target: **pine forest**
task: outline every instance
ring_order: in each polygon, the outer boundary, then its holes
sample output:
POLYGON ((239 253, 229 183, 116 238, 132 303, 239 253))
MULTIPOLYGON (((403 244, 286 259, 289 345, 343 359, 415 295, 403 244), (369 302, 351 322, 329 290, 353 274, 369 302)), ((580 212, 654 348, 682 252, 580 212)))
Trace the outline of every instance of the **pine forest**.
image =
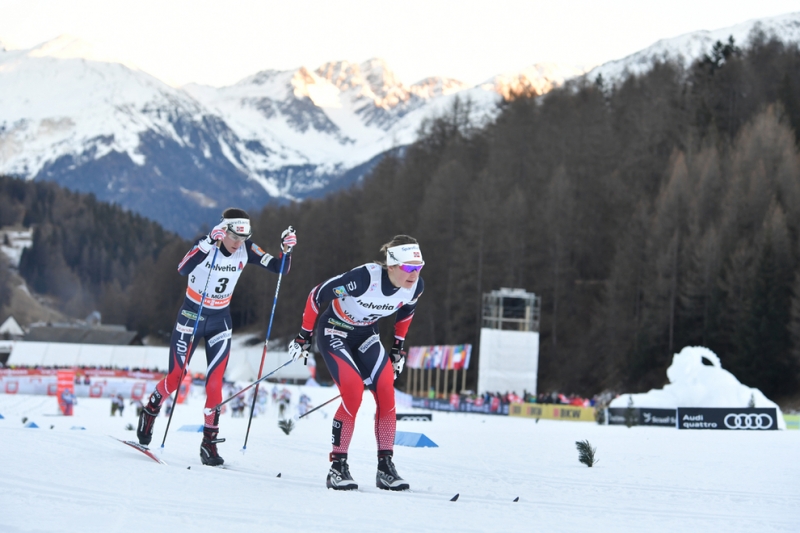
MULTIPOLYGON (((469 101, 459 101, 443 115, 425 121, 414 144, 389 154, 361 184, 318 200, 267 206, 253 215, 255 243, 277 255, 281 231, 291 224, 299 236, 290 274, 283 278, 271 338, 287 342, 297 334, 307 294, 318 282, 379 257, 379 248, 398 233, 418 238, 425 257, 425 288, 405 345, 479 343, 482 294, 502 287, 523 288, 542 297, 539 388, 591 395, 606 389, 635 392, 663 386, 672 355, 690 344, 709 347, 741 382, 779 400, 797 394, 800 368, 800 49, 755 33, 747 43, 717 43, 712 52, 687 68, 668 61, 655 63, 647 73, 612 83, 602 79, 573 81, 544 95, 516 94, 502 103, 496 119, 485 125, 474 115, 469 101)), ((24 252, 18 269, 33 291, 56 297, 62 310, 77 318, 99 309, 105 323, 117 323, 167 341, 186 286, 175 267, 192 244, 137 215, 47 183, 4 178, 0 179, 0 226, 19 224, 35 228, 33 246, 24 252)), ((277 277, 252 266, 242 274, 232 305, 235 328, 263 335, 267 328, 277 277)), ((0 312, 11 290, 7 279, 0 277, 0 312)), ((217 221, 189 221, 201 237, 217 221)), ((467 385, 474 387, 477 364, 472 363, 467 385)), ((381 332, 389 339, 392 324, 386 323, 381 332)))

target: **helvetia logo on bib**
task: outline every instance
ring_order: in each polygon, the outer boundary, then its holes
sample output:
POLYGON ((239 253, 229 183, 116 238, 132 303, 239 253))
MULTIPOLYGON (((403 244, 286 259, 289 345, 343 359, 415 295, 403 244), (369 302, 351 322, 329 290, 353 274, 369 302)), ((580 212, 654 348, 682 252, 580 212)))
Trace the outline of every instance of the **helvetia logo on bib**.
MULTIPOLYGON (((237 267, 233 265, 225 265, 215 264, 213 270, 219 272, 237 272, 237 267)), ((210 269, 211 267, 210 263, 206 262, 205 266, 210 269)), ((240 262, 239 269, 243 268, 240 262)))
POLYGON ((366 301, 358 300, 358 303, 363 307, 367 309, 374 310, 378 310, 391 311, 397 308, 390 303, 382 304, 375 304, 371 302, 366 301))

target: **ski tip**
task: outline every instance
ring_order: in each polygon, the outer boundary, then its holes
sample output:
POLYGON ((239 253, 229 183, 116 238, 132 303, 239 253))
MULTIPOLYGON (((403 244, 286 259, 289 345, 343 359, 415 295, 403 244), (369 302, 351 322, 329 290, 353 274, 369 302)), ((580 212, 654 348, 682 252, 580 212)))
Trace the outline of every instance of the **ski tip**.
POLYGON ((278 473, 276 477, 279 478, 281 478, 281 473, 278 473))
POLYGON ((519 497, 516 497, 513 501, 513 502, 517 502, 519 501, 519 497))
POLYGON ((452 502, 454 502, 458 500, 460 494, 458 492, 457 494, 453 496, 450 500, 452 502))
POLYGON ((136 449, 160 464, 166 465, 167 463, 161 459, 146 446, 132 440, 125 440, 121 439, 111 436, 111 437, 118 441, 136 449))

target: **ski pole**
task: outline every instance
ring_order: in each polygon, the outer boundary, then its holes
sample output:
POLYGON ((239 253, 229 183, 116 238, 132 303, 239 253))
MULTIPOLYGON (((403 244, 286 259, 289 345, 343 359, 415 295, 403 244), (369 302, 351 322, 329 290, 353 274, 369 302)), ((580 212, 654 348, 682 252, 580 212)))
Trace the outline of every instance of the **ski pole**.
POLYGON ((186 351, 186 355, 182 366, 180 379, 176 388, 175 395, 165 431, 161 445, 162 451, 163 449, 172 418, 177 406, 177 399, 180 388, 189 366, 189 362, 192 354, 193 346, 196 333, 201 317, 208 286, 213 270, 219 248, 215 243, 215 248, 208 277, 200 300, 200 304, 190 340, 186 351))
POLYGON ((341 397, 341 393, 335 397, 312 409, 308 411, 302 415, 298 417, 298 420, 325 406, 326 405, 341 397))
MULTIPOLYGON (((245 439, 243 446, 242 451, 243 453, 246 449, 250 429, 257 400, 258 390, 258 384, 260 383, 264 362, 268 347, 277 301, 280 288, 286 257, 291 253, 291 249, 282 255, 281 265, 274 297, 272 309, 265 341, 258 375, 259 379, 255 383, 255 390, 253 396, 245 439)), ((287 364, 292 361, 288 361, 287 364)))
POLYGON ((265 375, 256 381, 250 384, 244 388, 235 393, 228 398, 223 401, 212 409, 215 410, 226 404, 259 383, 265 380, 275 373, 279 370, 293 362, 294 361, 290 359, 280 366, 271 372, 265 375))

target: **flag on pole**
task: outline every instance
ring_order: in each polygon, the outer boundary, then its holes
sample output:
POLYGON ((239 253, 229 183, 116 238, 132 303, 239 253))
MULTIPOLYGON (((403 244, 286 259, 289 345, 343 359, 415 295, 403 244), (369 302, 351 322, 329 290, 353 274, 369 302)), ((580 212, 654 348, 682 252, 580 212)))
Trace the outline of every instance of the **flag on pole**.
POLYGON ((409 348, 406 361, 406 366, 410 368, 419 369, 433 369, 437 368, 445 370, 457 370, 468 369, 470 360, 472 346, 469 344, 455 345, 415 346, 409 348))

